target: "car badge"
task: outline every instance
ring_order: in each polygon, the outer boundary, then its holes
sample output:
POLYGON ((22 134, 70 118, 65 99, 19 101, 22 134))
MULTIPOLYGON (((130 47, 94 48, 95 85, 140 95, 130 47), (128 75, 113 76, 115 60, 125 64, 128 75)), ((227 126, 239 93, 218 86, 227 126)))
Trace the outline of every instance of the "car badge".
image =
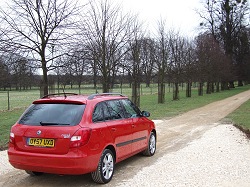
POLYGON ((66 138, 70 138, 70 134, 62 134, 61 136, 66 139, 66 138))
POLYGON ((38 130, 37 133, 37 135, 41 135, 42 131, 41 133, 41 130, 38 130))

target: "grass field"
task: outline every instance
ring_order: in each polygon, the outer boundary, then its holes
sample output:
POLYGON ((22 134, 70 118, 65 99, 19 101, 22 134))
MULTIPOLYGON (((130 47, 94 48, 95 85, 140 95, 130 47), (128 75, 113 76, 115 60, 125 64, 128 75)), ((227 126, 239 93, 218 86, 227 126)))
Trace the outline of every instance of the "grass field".
MULTIPOLYGON (((198 96, 197 90, 195 88, 192 92, 192 97, 190 98, 185 97, 185 90, 180 89, 180 100, 176 101, 172 101, 172 95, 171 88, 166 90, 166 102, 163 104, 158 104, 157 101, 157 87, 148 88, 142 87, 141 106, 140 105, 141 110, 145 110, 151 112, 151 119, 159 119, 172 117, 180 114, 190 110, 196 108, 203 106, 214 101, 220 100, 231 96, 246 90, 250 90, 250 85, 242 87, 238 87, 234 89, 211 94, 205 94, 202 96, 198 96)), ((40 98, 40 92, 36 90, 30 90, 21 92, 13 91, 10 92, 10 102, 11 110, 6 110, 8 102, 6 100, 7 92, 0 92, 0 128, 1 126, 0 135, 0 148, 6 147, 9 137, 9 132, 11 127, 18 119, 27 107, 31 104, 33 100, 40 98)), ((233 121, 242 120, 238 122, 241 125, 246 125, 246 128, 250 128, 250 119, 249 110, 250 106, 249 102, 241 111, 249 111, 244 113, 240 111, 238 113, 243 116, 236 117, 233 116, 229 116, 233 121)), ((119 88, 113 90, 113 92, 120 92, 122 91, 124 95, 131 95, 131 89, 127 88, 122 90, 119 88)), ((95 90, 88 89, 80 92, 87 94, 95 93, 95 90)), ((64 92, 70 92, 79 93, 78 89, 68 89, 64 92)), ((102 92, 99 89, 98 92, 102 92)))
MULTIPOLYGON (((33 90, 17 91, 9 91, 9 107, 11 110, 14 109, 21 108, 29 106, 31 102, 39 98, 40 98, 40 91, 37 89, 31 89, 33 90)), ((83 86, 79 92, 79 89, 75 87, 71 88, 67 87, 64 91, 69 93, 86 94, 92 94, 97 92, 102 94, 102 90, 100 88, 96 90, 91 87, 85 86, 84 88, 83 86)), ((6 91, 0 91, 0 111, 3 111, 8 110, 8 92, 6 91)), ((155 85, 146 88, 145 85, 142 85, 141 90, 141 94, 144 95, 152 94, 157 93, 157 86, 155 85)), ((125 95, 131 95, 131 89, 128 85, 124 85, 124 88, 114 88, 111 92, 117 93, 121 93, 125 95)), ((58 93, 58 90, 56 88, 55 93, 58 93)), ((62 88, 61 90, 60 88, 59 92, 63 92, 62 88)))
POLYGON ((242 105, 236 110, 234 112, 227 116, 227 118, 231 119, 234 124, 238 126, 240 126, 244 129, 246 130, 250 130, 250 100, 249 100, 242 105))

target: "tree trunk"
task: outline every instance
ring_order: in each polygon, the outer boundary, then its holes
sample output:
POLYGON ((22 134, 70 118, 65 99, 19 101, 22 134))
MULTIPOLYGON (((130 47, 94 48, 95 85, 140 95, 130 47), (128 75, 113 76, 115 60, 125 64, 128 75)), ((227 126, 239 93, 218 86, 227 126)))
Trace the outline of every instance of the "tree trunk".
POLYGON ((242 80, 238 80, 238 87, 244 86, 243 85, 243 81, 242 80))
POLYGON ((145 75, 146 77, 146 81, 145 79, 146 85, 146 87, 149 88, 150 86, 151 76, 147 75, 145 75))
POLYGON ((179 100, 179 87, 178 83, 174 83, 173 96, 173 100, 179 100))
POLYGON ((212 90, 211 82, 207 82, 207 85, 206 94, 211 94, 212 90))
POLYGON ((46 95, 48 95, 48 74, 47 76, 48 71, 46 66, 46 62, 45 57, 42 57, 42 66, 43 76, 42 85, 43 93, 44 97, 46 95))
POLYGON ((165 103, 165 84, 163 83, 158 83, 158 103, 165 103))
POLYGON ((211 83, 211 92, 214 93, 215 91, 214 87, 214 83, 211 83))
POLYGON ((201 81, 198 86, 198 96, 203 96, 203 83, 201 81))
POLYGON ((60 91, 60 76, 58 72, 57 77, 57 88, 59 94, 60 91))
POLYGON ((229 87, 227 82, 223 81, 221 83, 221 89, 222 91, 227 90, 229 90, 229 87))
POLYGON ((109 80, 108 76, 106 72, 104 72, 103 75, 102 83, 103 89, 103 93, 109 93, 110 89, 109 84, 110 83, 109 80))
POLYGON ((79 94, 81 94, 81 82, 79 80, 78 84, 79 94))
POLYGON ((107 82, 103 80, 103 85, 102 83, 103 87, 103 93, 108 93, 109 92, 108 83, 107 82))
POLYGON ((140 82, 134 81, 132 84, 132 101, 136 106, 140 107, 140 82))
POLYGON ((189 81, 186 85, 186 97, 191 97, 191 83, 189 81))
POLYGON ((158 81, 158 103, 165 103, 165 91, 164 76, 164 71, 161 67, 159 70, 158 81))
POLYGON ((218 81, 216 84, 216 92, 219 92, 220 90, 219 84, 220 85, 218 81))
POLYGON ((235 88, 234 83, 235 82, 231 81, 229 83, 229 88, 235 88))

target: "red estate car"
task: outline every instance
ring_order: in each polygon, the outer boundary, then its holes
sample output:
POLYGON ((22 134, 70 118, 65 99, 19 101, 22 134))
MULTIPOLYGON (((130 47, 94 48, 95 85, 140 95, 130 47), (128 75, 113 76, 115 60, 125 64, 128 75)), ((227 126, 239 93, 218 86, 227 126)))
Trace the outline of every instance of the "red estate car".
POLYGON ((24 170, 31 175, 38 175, 45 173, 77 175, 80 174, 91 173, 92 179, 98 183, 108 183, 112 178, 114 171, 114 164, 134 155, 141 152, 145 155, 150 156, 154 155, 156 148, 156 132, 154 123, 147 118, 150 114, 144 111, 141 112, 126 96, 108 93, 102 94, 95 94, 88 96, 64 93, 63 95, 57 94, 48 95, 41 99, 34 101, 32 105, 27 109, 15 125, 11 128, 8 154, 10 163, 16 168, 24 170))

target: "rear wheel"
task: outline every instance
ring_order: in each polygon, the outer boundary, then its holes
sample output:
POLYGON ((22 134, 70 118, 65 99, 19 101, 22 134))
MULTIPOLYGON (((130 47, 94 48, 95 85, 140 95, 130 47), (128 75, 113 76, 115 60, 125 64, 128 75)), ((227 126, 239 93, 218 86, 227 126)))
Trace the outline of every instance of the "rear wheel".
POLYGON ((148 145, 146 150, 142 152, 144 154, 142 155, 149 156, 153 156, 155 154, 156 148, 156 136, 154 132, 151 132, 148 142, 148 145))
POLYGON ((40 172, 30 171, 26 170, 26 173, 30 175, 31 176, 39 176, 43 174, 44 173, 40 172))
POLYGON ((112 178, 114 170, 114 157, 112 151, 108 150, 110 149, 105 149, 103 152, 99 161, 98 167, 97 167, 96 171, 92 172, 91 174, 93 181, 95 181, 97 183, 102 183, 100 184, 108 183, 112 178))

